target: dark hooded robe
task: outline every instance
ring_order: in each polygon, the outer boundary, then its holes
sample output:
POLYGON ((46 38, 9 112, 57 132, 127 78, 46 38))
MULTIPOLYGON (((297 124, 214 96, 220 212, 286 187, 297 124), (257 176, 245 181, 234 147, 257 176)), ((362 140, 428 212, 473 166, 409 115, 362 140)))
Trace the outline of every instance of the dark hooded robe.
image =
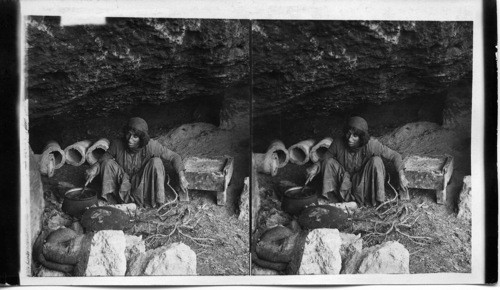
MULTIPOLYGON (((125 203, 134 202, 140 206, 148 205, 154 207, 159 204, 165 203, 165 169, 162 160, 170 162, 177 173, 184 170, 182 159, 178 154, 167 148, 158 142, 147 137, 148 142, 144 146, 134 149, 128 148, 127 142, 124 138, 118 139, 112 141, 108 150, 101 159, 100 170, 100 174, 102 178, 102 198, 109 201, 113 200, 120 203, 125 203)), ((145 121, 140 118, 131 118, 127 127, 147 136, 148 127, 145 121)))
MULTIPOLYGON (((358 148, 352 149, 348 146, 345 138, 335 138, 329 148, 320 166, 320 175, 322 178, 322 195, 328 199, 338 199, 342 202, 355 201, 359 204, 363 204, 375 206, 377 202, 383 202, 385 199, 385 179, 386 173, 382 158, 390 160, 398 171, 403 169, 403 165, 401 155, 395 151, 384 145, 374 138, 370 138, 366 144, 358 148)), ((362 131, 368 134, 368 126, 365 120, 359 117, 353 117, 348 122, 348 126, 362 131)))

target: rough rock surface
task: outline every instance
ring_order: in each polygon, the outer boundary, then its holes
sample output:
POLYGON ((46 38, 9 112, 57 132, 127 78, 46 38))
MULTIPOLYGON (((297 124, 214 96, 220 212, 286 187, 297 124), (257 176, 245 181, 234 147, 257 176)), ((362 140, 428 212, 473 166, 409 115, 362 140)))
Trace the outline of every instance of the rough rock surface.
POLYGON ((350 108, 359 103, 378 103, 400 100, 415 96, 424 96, 442 93, 456 82, 466 77, 470 78, 472 71, 472 22, 376 21, 259 21, 252 21, 252 27, 255 113, 260 114, 279 114, 292 118, 309 114, 328 113, 334 110, 350 108))
POLYGON ((340 237, 338 229, 315 229, 308 234, 304 247, 304 250, 301 263, 297 274, 305 275, 320 274, 339 274, 342 266, 340 251, 342 241, 340 237))
POLYGON ((364 249, 362 253, 358 252, 348 258, 342 271, 342 274, 409 274, 409 252, 403 245, 396 241, 389 241, 382 244, 364 249))
POLYGON ((361 237, 361 234, 356 235, 347 233, 340 232, 340 237, 342 242, 341 244, 340 253, 343 260, 346 255, 347 249, 351 246, 357 251, 361 252, 362 250, 363 245, 363 241, 361 237))
POLYGON ((42 265, 36 276, 39 277, 65 277, 66 275, 65 273, 49 269, 43 266, 42 265))
POLYGON ((459 195, 459 207, 458 211, 457 218, 469 221, 471 220, 471 176, 469 175, 464 177, 462 190, 459 195))
POLYGON ((264 268, 254 264, 252 267, 252 275, 279 275, 279 272, 275 270, 271 269, 264 268))
POLYGON ((249 177, 245 177, 244 182, 244 187, 242 192, 240 196, 239 209, 240 212, 238 218, 239 220, 243 220, 248 221, 249 217, 249 206, 250 196, 249 187, 249 177))
POLYGON ((47 221, 47 228, 50 230, 56 230, 61 227, 69 227, 72 225, 72 221, 69 218, 69 216, 63 213, 56 210, 52 210, 50 218, 47 221))
POLYGON ((247 82, 248 70, 248 52, 249 22, 244 20, 186 19, 110 18, 104 26, 86 25, 60 27, 58 17, 43 17, 33 16, 27 20, 27 42, 28 86, 27 91, 29 100, 30 118, 71 116, 76 119, 91 116, 104 116, 108 113, 135 103, 147 103, 151 104, 168 103, 191 98, 223 97, 228 88, 241 86, 241 82, 247 82))
POLYGON ((33 244, 41 230, 42 224, 42 216, 44 208, 45 203, 43 193, 43 186, 40 173, 38 169, 38 165, 32 150, 30 147, 29 153, 30 193, 30 216, 31 234, 30 249, 33 244))
MULTIPOLYGON (((252 233, 256 231, 258 219, 259 214, 258 214, 261 208, 261 200, 258 182, 258 178, 252 178, 251 180, 252 184, 251 188, 252 192, 251 191, 252 205, 251 210, 252 210, 251 231, 252 233)), ((257 175, 256 170, 254 166, 252 166, 252 176, 257 177, 257 175)))
POLYGON ((29 215, 25 216, 31 226, 26 230, 25 234, 30 238, 27 240, 25 245, 28 250, 25 257, 27 261, 32 261, 32 248, 36 240, 42 229, 42 220, 45 203, 43 192, 43 186, 40 173, 38 169, 38 164, 34 154, 30 146, 29 151, 29 179, 30 185, 29 206, 29 215))
POLYGON ((129 261, 130 259, 136 255, 140 254, 145 253, 145 243, 141 236, 125 235, 125 244, 126 242, 125 254, 126 260, 129 261))
POLYGON ((188 246, 182 243, 174 243, 158 248, 154 249, 133 257, 129 263, 129 267, 127 271, 127 276, 140 276, 144 275, 148 276, 157 275, 196 275, 196 269, 197 261, 195 252, 188 246))
POLYGON ((87 267, 85 271, 85 276, 124 276, 126 271, 126 259, 125 257, 126 241, 123 231, 108 230, 104 230, 96 233, 93 237, 88 260, 87 267))

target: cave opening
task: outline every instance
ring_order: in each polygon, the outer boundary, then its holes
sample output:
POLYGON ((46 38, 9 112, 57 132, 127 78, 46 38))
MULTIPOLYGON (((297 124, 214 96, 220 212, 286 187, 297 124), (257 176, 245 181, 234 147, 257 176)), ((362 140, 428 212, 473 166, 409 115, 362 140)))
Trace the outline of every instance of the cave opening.
MULTIPOLYGON (((49 140, 55 140, 64 148, 78 141, 87 139, 95 141, 100 138, 116 139, 121 137, 123 127, 129 118, 136 116, 143 118, 148 124, 150 136, 156 138, 183 124, 199 122, 208 123, 218 126, 220 125, 220 114, 225 98, 218 96, 202 96, 174 102, 154 104, 148 103, 135 103, 104 115, 82 116, 75 118, 71 116, 52 116, 30 120, 29 137, 29 143, 35 154, 40 154, 49 140)), ((95 154, 103 154, 96 149, 95 154)))
MULTIPOLYGON (((318 112, 317 114, 304 113, 303 106, 290 107, 289 111, 279 114, 258 116, 253 119, 254 139, 254 152, 263 152, 271 139, 280 139, 288 146, 305 139, 314 138, 318 142, 321 138, 340 136, 346 120, 351 116, 359 115, 366 119, 369 125, 370 135, 376 137, 387 133, 405 124, 415 122, 431 122, 443 126, 443 112, 445 108, 447 97, 447 92, 433 95, 416 96, 394 102, 376 103, 365 103, 343 110, 333 110, 325 112, 324 108, 315 108, 308 110, 318 112)), ((325 153, 320 151, 319 155, 325 153)))

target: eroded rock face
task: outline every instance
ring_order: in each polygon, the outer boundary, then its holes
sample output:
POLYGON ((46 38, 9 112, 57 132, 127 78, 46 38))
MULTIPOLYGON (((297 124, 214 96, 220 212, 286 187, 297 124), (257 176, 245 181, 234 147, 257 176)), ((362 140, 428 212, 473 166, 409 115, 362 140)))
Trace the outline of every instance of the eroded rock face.
MULTIPOLYGON (((259 212, 261 208, 261 200, 258 181, 258 178, 251 178, 252 185, 251 187, 252 193, 251 191, 252 207, 251 206, 252 214, 252 219, 250 222, 251 229, 252 233, 254 233, 257 227, 258 218, 259 216, 259 212)), ((252 176, 257 177, 257 175, 256 170, 254 166, 252 166, 252 176)))
POLYGON ((30 218, 31 232, 30 249, 34 243, 37 237, 41 230, 42 226, 42 217, 44 209, 45 203, 43 192, 43 186, 40 173, 38 169, 38 165, 35 156, 33 152, 30 147, 29 152, 29 161, 30 183, 30 218))
POLYGON ((196 275, 196 254, 190 247, 182 243, 175 243, 154 249, 133 257, 129 263, 129 268, 127 271, 127 276, 158 275, 196 275))
POLYGON ((409 274, 409 252, 403 245, 396 241, 388 241, 388 242, 365 249, 361 252, 357 252, 346 259, 342 274, 409 274))
POLYGON ((194 97, 201 98, 217 96, 223 97, 228 88, 241 87, 241 82, 247 82, 248 70, 248 45, 249 25, 247 20, 175 19, 109 18, 104 26, 86 25, 60 27, 58 17, 30 17, 27 22, 27 60, 28 70, 27 93, 29 100, 30 116, 32 120, 47 116, 59 118, 66 116, 76 119, 87 117, 105 116, 109 112, 126 109, 127 105, 142 103, 156 104, 161 103, 169 103, 194 97))
POLYGON ((252 28, 255 114, 278 114, 293 118, 309 114, 327 114, 333 111, 349 109, 358 104, 367 103, 380 103, 405 99, 414 96, 425 96, 443 93, 455 82, 465 78, 470 78, 472 71, 472 22, 374 21, 252 21, 252 28))
POLYGON ((469 175, 464 177, 463 182, 463 186, 461 191, 459 195, 459 208, 457 216, 457 218, 467 221, 471 221, 471 176, 469 175))
POLYGON ((240 212, 238 218, 240 220, 248 221, 249 217, 249 203, 250 199, 249 192, 249 177, 245 177, 244 182, 244 187, 240 197, 239 208, 240 212))
POLYGON ((308 235, 304 247, 304 251, 298 273, 302 275, 327 274, 339 274, 341 269, 342 264, 340 252, 342 241, 340 237, 338 229, 314 229, 308 235))
POLYGON ((126 271, 127 263, 125 254, 126 244, 126 240, 123 231, 109 230, 103 230, 98 232, 93 236, 87 265, 84 276, 124 276, 126 271))

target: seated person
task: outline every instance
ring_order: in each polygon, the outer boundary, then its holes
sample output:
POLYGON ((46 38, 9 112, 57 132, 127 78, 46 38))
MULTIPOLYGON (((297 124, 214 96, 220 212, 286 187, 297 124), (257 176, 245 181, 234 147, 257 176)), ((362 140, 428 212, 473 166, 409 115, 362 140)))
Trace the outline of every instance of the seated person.
POLYGON ((165 179, 165 171, 162 160, 170 162, 177 173, 181 190, 186 191, 188 183, 184 175, 184 167, 180 155, 168 149, 158 142, 149 138, 148 131, 148 125, 143 119, 135 117, 130 119, 125 129, 123 138, 112 141, 108 150, 99 161, 86 171, 87 182, 91 182, 93 178, 99 174, 102 178, 102 198, 111 203, 127 203, 134 202, 139 206, 147 206, 156 207, 166 202, 164 185, 165 179))
POLYGON ((407 190, 408 182, 405 176, 401 155, 397 152, 382 144, 377 140, 369 137, 367 121, 360 117, 351 117, 344 128, 344 136, 333 140, 323 160, 316 163, 307 169, 309 181, 317 176, 316 181, 319 177, 322 187, 322 196, 333 202, 344 202, 355 201, 361 205, 369 205, 374 206, 385 201, 385 182, 386 172, 381 157, 389 160, 393 163, 399 174, 399 190, 407 190))

